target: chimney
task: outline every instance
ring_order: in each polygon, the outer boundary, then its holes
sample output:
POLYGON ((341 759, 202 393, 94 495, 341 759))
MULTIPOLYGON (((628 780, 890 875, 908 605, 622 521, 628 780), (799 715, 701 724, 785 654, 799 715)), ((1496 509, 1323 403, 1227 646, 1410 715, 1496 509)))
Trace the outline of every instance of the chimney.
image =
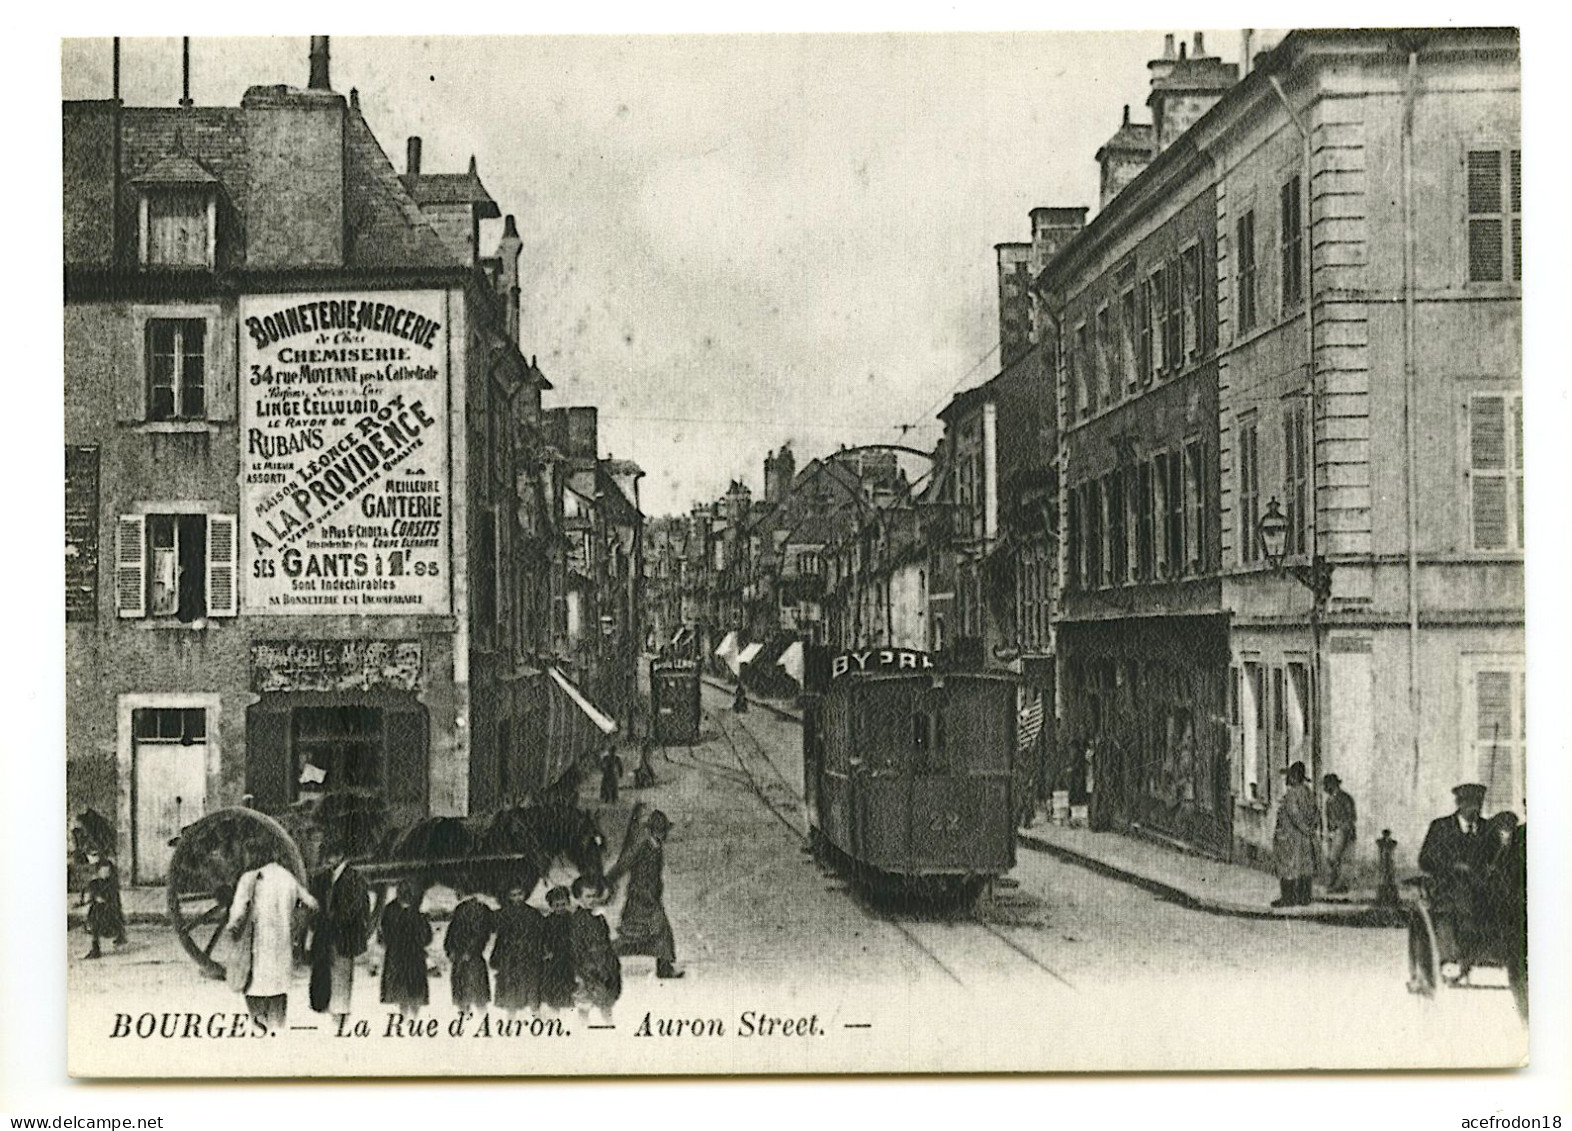
POLYGON ((1187 45, 1181 42, 1178 47, 1178 61, 1183 64, 1187 58, 1187 45))
POLYGON ((1240 59, 1241 77, 1248 74, 1251 68, 1252 56, 1253 29, 1243 29, 1241 33, 1241 44, 1240 59))
POLYGON ((1030 282, 1035 273, 1032 269, 1033 244, 1029 243, 1004 243, 995 246, 998 278, 1000 362, 1008 367, 1031 347, 1031 321, 1030 282))
POLYGON ((518 266, 523 242, 518 234, 514 215, 510 214, 505 217, 504 231, 499 242, 499 254, 501 261, 499 288, 502 294, 505 312, 506 331, 509 338, 515 344, 519 344, 520 322, 519 304, 521 291, 518 266))
POLYGON ((1150 62, 1151 90, 1147 101, 1153 124, 1154 156, 1167 148, 1214 105, 1238 79, 1239 67, 1215 57, 1204 56, 1204 42, 1201 33, 1195 33, 1196 56, 1188 59, 1185 43, 1179 43, 1177 60, 1169 61, 1171 35, 1165 41, 1164 59, 1150 62))
MULTIPOLYGON (((1099 166, 1099 209, 1106 208, 1112 199, 1144 170, 1154 156, 1152 141, 1153 126, 1131 122, 1130 105, 1124 104, 1120 128, 1096 153, 1096 160, 1099 166)), ((1161 64, 1155 61, 1150 65, 1155 67, 1161 64)))
POLYGON ((179 104, 182 108, 190 108, 194 105, 190 95, 190 37, 182 37, 182 94, 179 104))
POLYGON ((1172 60, 1175 56, 1175 34, 1166 34, 1165 38, 1163 59, 1172 60))
POLYGON ((331 90, 329 59, 329 36, 312 36, 310 42, 310 73, 308 85, 309 89, 326 91, 331 90))
POLYGON ((1205 57, 1203 32, 1197 30, 1194 34, 1194 44, 1193 57, 1197 59, 1205 57))
POLYGON ((406 177, 412 182, 420 176, 421 168, 422 140, 417 136, 410 136, 407 141, 406 162, 406 177))
POLYGON ((249 88, 241 100, 246 136, 245 259, 247 266, 263 270, 276 269, 338 268, 344 266, 346 243, 345 186, 344 182, 346 99, 328 90, 303 90, 282 85, 249 88))
POLYGON ((1075 207, 1041 207, 1031 210, 1032 248, 1031 270, 1034 278, 1085 225, 1088 207, 1075 207))

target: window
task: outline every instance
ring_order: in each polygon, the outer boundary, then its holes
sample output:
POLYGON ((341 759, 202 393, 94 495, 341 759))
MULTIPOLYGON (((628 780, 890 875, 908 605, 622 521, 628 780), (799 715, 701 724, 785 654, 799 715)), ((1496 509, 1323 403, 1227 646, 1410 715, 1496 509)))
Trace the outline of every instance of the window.
POLYGON ((1237 222, 1236 228, 1237 294, 1238 298, 1237 333, 1245 333, 1254 329, 1257 322, 1256 289, 1255 220, 1253 209, 1244 213, 1237 222))
POLYGON ((796 567, 798 573, 807 576, 816 576, 822 572, 822 561, 818 553, 808 552, 801 552, 796 555, 796 567))
POLYGON ((1117 469, 1108 476, 1108 527, 1110 539, 1110 560, 1111 582, 1116 585, 1128 582, 1128 534, 1127 511, 1125 496, 1125 477, 1122 469, 1117 469))
POLYGON ((1191 573, 1200 574, 1205 571, 1205 512, 1207 477, 1205 463, 1206 444, 1200 440, 1191 442, 1185 447, 1187 508, 1186 537, 1186 558, 1191 573))
POLYGON ((1479 550, 1521 550, 1524 546, 1524 497, 1522 399, 1519 395, 1489 394, 1470 398, 1469 429, 1472 548, 1479 550))
POLYGON ((1085 501, 1087 558, 1085 582, 1089 588, 1101 587, 1104 583, 1104 563, 1105 515, 1102 486, 1099 480, 1092 480, 1085 485, 1086 497, 1085 501))
POLYGON ((1167 370, 1176 372, 1182 368, 1184 362, 1183 343, 1184 337, 1183 324, 1186 305, 1183 296, 1182 273, 1180 265, 1176 262, 1169 267, 1165 273, 1167 289, 1166 319, 1164 325, 1164 363, 1167 370))
POLYGON ((1106 382, 1107 404, 1112 405, 1118 402, 1121 390, 1121 383, 1115 343, 1112 334, 1109 308, 1105 306, 1097 311, 1095 322, 1096 329, 1095 333, 1099 378, 1106 382))
POLYGON ((211 267, 213 263, 213 243, 216 200, 210 191, 160 190, 146 193, 141 199, 141 243, 142 263, 156 267, 211 267))
POLYGON ((1084 547, 1081 495, 1080 488, 1071 488, 1068 494, 1068 533, 1066 559, 1066 588, 1073 590, 1080 588, 1083 573, 1082 566, 1084 547))
POLYGON ((116 556, 116 609, 122 618, 155 618, 188 623, 208 617, 236 616, 236 516, 183 513, 122 514, 117 523, 116 556))
POLYGON ((1120 368, 1126 382, 1126 389, 1132 393, 1138 385, 1138 365, 1139 341, 1136 291, 1132 288, 1123 292, 1120 302, 1121 316, 1120 368))
POLYGON ((1185 249, 1181 255, 1181 270, 1183 297, 1182 349, 1185 358, 1198 358, 1202 352, 1202 324, 1204 311, 1201 276, 1201 249, 1198 243, 1185 249))
POLYGON ((1289 555, 1302 555, 1309 552, 1309 532, 1313 518, 1309 512, 1309 466, 1306 420, 1307 412, 1303 404, 1297 404, 1285 411, 1283 419, 1285 480, 1284 484, 1286 531, 1285 553, 1289 555))
POLYGON ((335 706, 295 708, 292 713, 294 764, 293 778, 297 788, 302 773, 308 765, 324 772, 322 787, 325 792, 349 788, 376 788, 381 785, 384 741, 383 711, 379 708, 356 705, 335 706))
POLYGON ((1245 661, 1244 666, 1244 681, 1243 688, 1246 700, 1243 711, 1245 754, 1246 794, 1254 802, 1269 803, 1271 795, 1271 776, 1270 743, 1267 737, 1267 710, 1265 672, 1260 662, 1245 661))
POLYGON ((1082 323, 1075 330, 1075 352, 1082 396, 1082 415, 1095 415, 1099 410, 1100 391, 1099 384, 1099 376, 1095 367, 1095 358, 1089 344, 1089 331, 1086 324, 1082 323))
POLYGON ((1149 380, 1165 370, 1170 361, 1166 348, 1169 339, 1168 330, 1168 271, 1159 268, 1148 280, 1148 289, 1150 297, 1150 349, 1149 366, 1142 378, 1149 380))
POLYGON ((1513 281, 1521 281, 1521 171, 1520 150, 1472 150, 1467 155, 1468 278, 1470 282, 1500 282, 1509 278, 1513 281))
POLYGON ((1155 573, 1154 534, 1154 480, 1151 463, 1143 462, 1138 466, 1136 492, 1136 541, 1137 575, 1140 580, 1151 580, 1155 573))
POLYGON ((148 381, 147 407, 149 420, 160 421, 201 419, 206 416, 206 372, 205 357, 206 323, 201 319, 151 319, 146 324, 146 370, 148 381))
POLYGON ((1239 502, 1239 531, 1240 561, 1246 565, 1260 560, 1261 550, 1257 531, 1260 513, 1257 426, 1253 418, 1240 425, 1238 448, 1239 502))
POLYGON ((1162 553, 1163 571, 1166 576, 1177 576, 1184 570, 1184 538, 1185 507, 1183 496, 1183 477, 1181 452, 1174 452, 1158 454, 1159 480, 1162 489, 1161 510, 1163 518, 1162 553))
POLYGON ((1143 384, 1149 382, 1153 364, 1155 304, 1153 282, 1148 279, 1142 283, 1139 310, 1139 345, 1137 361, 1137 373, 1139 382, 1143 384))
POLYGON ((139 743, 156 742, 177 743, 183 745, 206 742, 206 710, 202 708, 140 708, 132 711, 133 736, 139 743))
POLYGON ((1296 175, 1281 186, 1280 193, 1280 250, 1282 306, 1285 312, 1303 300, 1303 220, 1300 176, 1296 175))
POLYGON ((1487 806, 1492 810, 1512 809, 1522 812, 1524 800, 1525 730, 1525 674, 1514 662, 1492 663, 1474 672, 1471 698, 1474 720, 1472 731, 1466 738, 1471 747, 1475 779, 1487 787, 1487 806))

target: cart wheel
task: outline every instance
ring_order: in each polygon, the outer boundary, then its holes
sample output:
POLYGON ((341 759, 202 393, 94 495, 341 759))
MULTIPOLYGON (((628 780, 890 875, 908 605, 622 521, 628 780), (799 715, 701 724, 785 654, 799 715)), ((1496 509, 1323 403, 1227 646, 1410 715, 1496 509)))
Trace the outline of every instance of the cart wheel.
POLYGON ((208 978, 223 979, 226 968, 213 955, 228 920, 230 904, 241 875, 274 860, 288 868, 303 885, 306 881, 305 867, 298 847, 278 822, 259 811, 239 807, 216 810, 183 829, 170 862, 167 884, 167 912, 183 948, 208 978))
POLYGON ((1433 999, 1440 980, 1438 947, 1432 920, 1427 910, 1419 906, 1410 912, 1408 926, 1409 979, 1407 986, 1409 992, 1433 999))

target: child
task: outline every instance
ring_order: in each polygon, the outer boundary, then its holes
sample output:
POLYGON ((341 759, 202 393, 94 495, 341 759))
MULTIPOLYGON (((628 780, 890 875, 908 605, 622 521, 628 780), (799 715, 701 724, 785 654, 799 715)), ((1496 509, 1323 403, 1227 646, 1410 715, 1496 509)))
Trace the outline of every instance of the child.
POLYGON ((540 988, 542 1005, 553 1010, 570 1008, 574 1002, 574 971, 571 946, 571 898, 568 888, 554 886, 548 892, 546 898, 548 913, 545 920, 543 936, 544 942, 540 988))
POLYGON ((96 959, 102 956, 101 937, 111 937, 117 947, 126 943, 125 924, 116 869, 107 858, 91 853, 87 859, 94 869, 94 876, 89 882, 83 896, 83 902, 87 905, 86 928, 92 937, 91 949, 85 958, 96 959))
POLYGON ((403 883, 396 885, 394 899, 383 912, 379 933, 384 950, 380 1000, 384 1003, 397 1005, 405 1016, 415 1017, 429 1000, 426 948, 433 938, 429 922, 413 902, 410 885, 403 883))
POLYGON ((451 993, 455 1009, 483 1012, 492 1000, 491 979, 485 956, 485 949, 495 930, 497 907, 490 897, 473 893, 457 903, 445 933, 444 949, 451 962, 451 993))
POLYGON ((587 1022, 590 1009, 596 1008, 604 1021, 610 1022, 612 1009, 621 994, 622 984, 620 960, 612 947, 609 924, 598 912, 606 897, 606 890, 581 876, 573 881, 572 894, 579 906, 571 913, 570 942, 576 986, 575 1000, 581 1017, 587 1022))
POLYGON ((490 955, 490 964, 496 975, 496 1004, 511 1017, 519 1010, 538 1010, 541 1000, 540 985, 544 935, 544 920, 538 911, 527 903, 528 891, 522 883, 514 882, 506 889, 506 901, 496 916, 495 940, 490 955))

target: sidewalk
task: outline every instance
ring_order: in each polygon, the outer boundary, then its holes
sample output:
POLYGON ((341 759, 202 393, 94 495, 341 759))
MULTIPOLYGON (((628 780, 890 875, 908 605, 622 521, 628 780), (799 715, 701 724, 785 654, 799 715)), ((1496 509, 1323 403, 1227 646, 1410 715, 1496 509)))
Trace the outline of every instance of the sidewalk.
POLYGON ((1348 926, 1399 926, 1406 922, 1404 909, 1377 906, 1374 888, 1335 896, 1318 895, 1315 902, 1302 907, 1274 908, 1270 903, 1281 894, 1274 876, 1254 867, 1215 860, 1116 832, 1103 832, 1040 821, 1028 830, 1018 832, 1018 840, 1023 846, 1137 885, 1161 897, 1209 913, 1261 919, 1302 920, 1348 926))

